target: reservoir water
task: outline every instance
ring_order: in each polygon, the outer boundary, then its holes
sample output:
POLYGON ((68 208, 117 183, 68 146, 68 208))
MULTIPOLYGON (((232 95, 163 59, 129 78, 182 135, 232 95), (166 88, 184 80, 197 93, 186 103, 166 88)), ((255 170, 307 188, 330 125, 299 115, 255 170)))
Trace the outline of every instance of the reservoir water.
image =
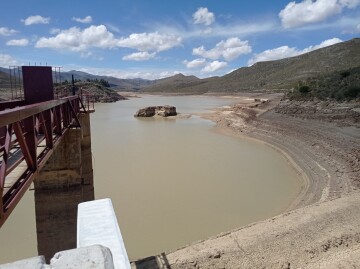
MULTIPOLYGON (((175 105, 180 113, 199 113, 213 108, 231 104, 234 100, 214 97, 179 96, 177 97, 146 96, 109 104, 96 104, 96 111, 91 117, 93 163, 95 179, 95 195, 97 199, 108 197, 112 200, 130 259, 148 256, 180 247, 187 244, 275 215, 286 209, 299 191, 299 178, 295 171, 278 152, 263 144, 245 139, 230 137, 213 132, 214 123, 197 117, 173 119, 135 118, 133 116, 137 109, 151 105, 175 105)), ((0 263, 37 255, 34 205, 32 192, 28 192, 0 231, 0 263)))

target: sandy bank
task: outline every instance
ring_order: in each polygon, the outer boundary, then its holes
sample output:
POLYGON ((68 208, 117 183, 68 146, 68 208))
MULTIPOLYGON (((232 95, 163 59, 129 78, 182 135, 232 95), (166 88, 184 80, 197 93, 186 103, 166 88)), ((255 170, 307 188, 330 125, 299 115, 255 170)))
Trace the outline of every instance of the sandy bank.
POLYGON ((342 127, 330 122, 302 119, 276 113, 272 110, 280 100, 280 95, 269 95, 257 94, 234 98, 236 105, 219 108, 216 112, 202 116, 215 122, 217 131, 225 134, 255 139, 272 147, 283 155, 299 173, 302 179, 302 189, 297 198, 289 207, 288 212, 271 219, 260 222, 202 241, 172 252, 148 259, 145 263, 137 262, 138 267, 148 264, 150 268, 340 268, 358 268, 360 257, 360 195, 359 191, 360 183, 360 129, 353 126, 342 127))

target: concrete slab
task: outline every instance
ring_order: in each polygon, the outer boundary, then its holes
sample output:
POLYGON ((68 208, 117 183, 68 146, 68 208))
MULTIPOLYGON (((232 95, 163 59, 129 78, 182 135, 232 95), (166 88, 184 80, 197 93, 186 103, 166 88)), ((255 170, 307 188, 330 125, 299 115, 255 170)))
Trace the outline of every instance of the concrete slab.
MULTIPOLYGON (((51 260, 49 265, 42 269, 72 269, 76 268, 97 269, 114 269, 111 251, 107 248, 99 245, 92 245, 94 246, 80 248, 69 250, 64 251, 56 253, 51 260)), ((25 268, 31 268, 30 266, 25 268)))
POLYGON ((77 233, 77 247, 84 247, 99 244, 109 248, 111 250, 115 269, 131 269, 130 264, 124 243, 113 207, 110 199, 102 199, 93 201, 81 203, 78 206, 77 233))
POLYGON ((72 269, 76 268, 83 269, 114 269, 111 251, 107 248, 103 246, 97 245, 93 245, 93 246, 74 249, 63 251, 56 253, 52 259, 51 258, 50 264, 46 264, 45 258, 44 256, 40 256, 22 260, 11 263, 0 265, 0 269, 72 269))

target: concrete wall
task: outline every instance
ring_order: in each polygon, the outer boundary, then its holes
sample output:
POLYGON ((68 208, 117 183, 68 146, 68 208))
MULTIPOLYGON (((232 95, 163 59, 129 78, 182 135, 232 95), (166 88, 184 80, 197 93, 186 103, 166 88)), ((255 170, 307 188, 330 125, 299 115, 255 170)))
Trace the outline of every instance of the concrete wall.
POLYGON ((79 119, 82 127, 68 130, 63 139, 54 152, 34 182, 35 188, 35 203, 37 232, 38 250, 39 255, 44 255, 47 261, 58 251, 69 249, 76 248, 77 210, 78 203, 94 200, 93 174, 92 165, 91 147, 90 114, 80 114, 79 119))
POLYGON ((0 269, 68 269, 82 268, 105 269, 114 269, 114 266, 111 251, 107 248, 100 245, 95 245, 87 247, 81 248, 68 250, 56 253, 53 258, 51 258, 50 264, 46 264, 44 256, 40 256, 22 260, 11 263, 0 265, 0 269))

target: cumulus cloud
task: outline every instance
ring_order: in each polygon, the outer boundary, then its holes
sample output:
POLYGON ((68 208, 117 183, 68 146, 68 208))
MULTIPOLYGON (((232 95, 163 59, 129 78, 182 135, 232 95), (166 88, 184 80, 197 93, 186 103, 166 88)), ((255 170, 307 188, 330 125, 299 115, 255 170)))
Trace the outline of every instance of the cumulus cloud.
POLYGON ((339 0, 339 2, 342 6, 350 8, 354 8, 358 6, 359 4, 360 6, 360 0, 339 0))
POLYGON ((204 73, 209 73, 217 71, 226 67, 227 65, 227 63, 226 62, 218 61, 214 61, 209 63, 200 71, 206 72, 204 73))
POLYGON ((104 25, 97 26, 91 26, 83 30, 77 27, 73 27, 66 30, 60 31, 56 36, 48 38, 43 37, 38 40, 35 45, 36 48, 49 48, 59 50, 80 51, 84 51, 91 47, 104 48, 113 48, 117 46, 118 40, 115 39, 112 33, 108 31, 104 25))
POLYGON ((144 61, 152 59, 156 56, 156 54, 155 52, 151 53, 144 51, 140 52, 133 53, 129 55, 124 56, 122 59, 127 61, 131 60, 136 61, 144 61))
POLYGON ((92 22, 92 18, 91 16, 87 16, 83 18, 73 17, 72 20, 80 23, 90 23, 92 22))
POLYGON ((61 32, 61 29, 57 28, 51 28, 49 32, 50 34, 55 35, 61 32))
POLYGON ((93 25, 83 29, 77 27, 73 27, 65 30, 60 30, 56 29, 51 32, 56 35, 51 37, 43 37, 39 38, 35 45, 36 48, 48 48, 58 50, 64 50, 76 52, 88 52, 89 49, 96 48, 109 49, 123 47, 135 49, 143 53, 134 53, 123 57, 124 60, 132 60, 139 61, 154 58, 157 52, 164 51, 180 45, 182 40, 181 37, 170 34, 161 34, 157 32, 149 33, 136 33, 132 34, 128 37, 121 38, 117 38, 107 29, 105 25, 93 25))
POLYGON ((6 42, 6 45, 11 46, 26 46, 30 43, 29 42, 28 40, 24 38, 25 39, 18 39, 10 40, 6 42))
POLYGON ((317 45, 311 46, 302 50, 300 54, 306 53, 314 50, 322 48, 333 45, 344 41, 338 38, 333 38, 324 41, 317 45))
POLYGON ((343 8, 354 8, 360 4, 360 0, 304 0, 298 4, 294 1, 288 3, 284 9, 280 11, 279 16, 282 22, 282 25, 286 28, 296 27, 301 26, 307 24, 319 22, 324 20, 331 16, 342 12, 343 8))
POLYGON ((19 65, 19 62, 13 58, 9 55, 5 54, 0 54, 0 65, 1 67, 5 67, 8 68, 10 66, 14 66, 19 65))
POLYGON ((188 61, 186 60, 182 62, 186 65, 187 68, 196 68, 204 66, 206 64, 206 60, 202 58, 200 58, 190 61, 188 61))
POLYGON ((6 27, 0 27, 0 35, 5 36, 9 36, 17 33, 17 31, 12 29, 10 29, 6 27))
POLYGON ((247 41, 243 41, 236 37, 231 37, 233 38, 229 38, 225 41, 222 40, 221 42, 217 43, 215 47, 207 51, 203 46, 193 49, 193 55, 198 55, 210 59, 215 60, 220 58, 224 58, 225 60, 230 61, 235 59, 241 55, 247 54, 252 51, 251 47, 247 41))
POLYGON ((48 17, 43 17, 39 15, 34 15, 36 16, 29 16, 28 18, 20 20, 27 26, 35 24, 49 24, 50 20, 50 18, 48 17))
POLYGON ((120 39, 118 43, 119 46, 124 47, 136 49, 140 51, 154 51, 158 52, 168 50, 174 47, 181 45, 182 38, 178 36, 170 34, 161 34, 157 32, 151 33, 132 33, 129 37, 120 39))
POLYGON ((215 20, 215 16, 214 13, 210 12, 209 11, 206 7, 200 7, 193 15, 193 20, 195 24, 203 24, 207 26, 211 25, 215 20))
POLYGON ((132 78, 155 79, 160 79, 166 77, 172 76, 181 73, 186 74, 186 72, 177 70, 167 70, 159 69, 152 67, 149 69, 133 70, 135 69, 126 69, 124 70, 116 68, 117 69, 101 68, 87 67, 73 66, 67 67, 69 68, 64 67, 64 71, 68 71, 76 69, 77 70, 89 73, 96 75, 109 76, 128 79, 132 78))
POLYGON ((297 48, 293 47, 283 46, 273 49, 266 50, 258 54, 254 54, 256 55, 248 61, 248 65, 252 65, 257 62, 276 60, 299 55, 318 49, 335 44, 341 42, 342 42, 342 40, 338 38, 333 38, 324 41, 317 45, 311 46, 308 47, 302 50, 298 50, 297 48))
POLYGON ((80 57, 83 58, 89 58, 93 60, 102 61, 104 60, 104 58, 100 56, 96 55, 89 51, 84 51, 80 53, 80 57))

